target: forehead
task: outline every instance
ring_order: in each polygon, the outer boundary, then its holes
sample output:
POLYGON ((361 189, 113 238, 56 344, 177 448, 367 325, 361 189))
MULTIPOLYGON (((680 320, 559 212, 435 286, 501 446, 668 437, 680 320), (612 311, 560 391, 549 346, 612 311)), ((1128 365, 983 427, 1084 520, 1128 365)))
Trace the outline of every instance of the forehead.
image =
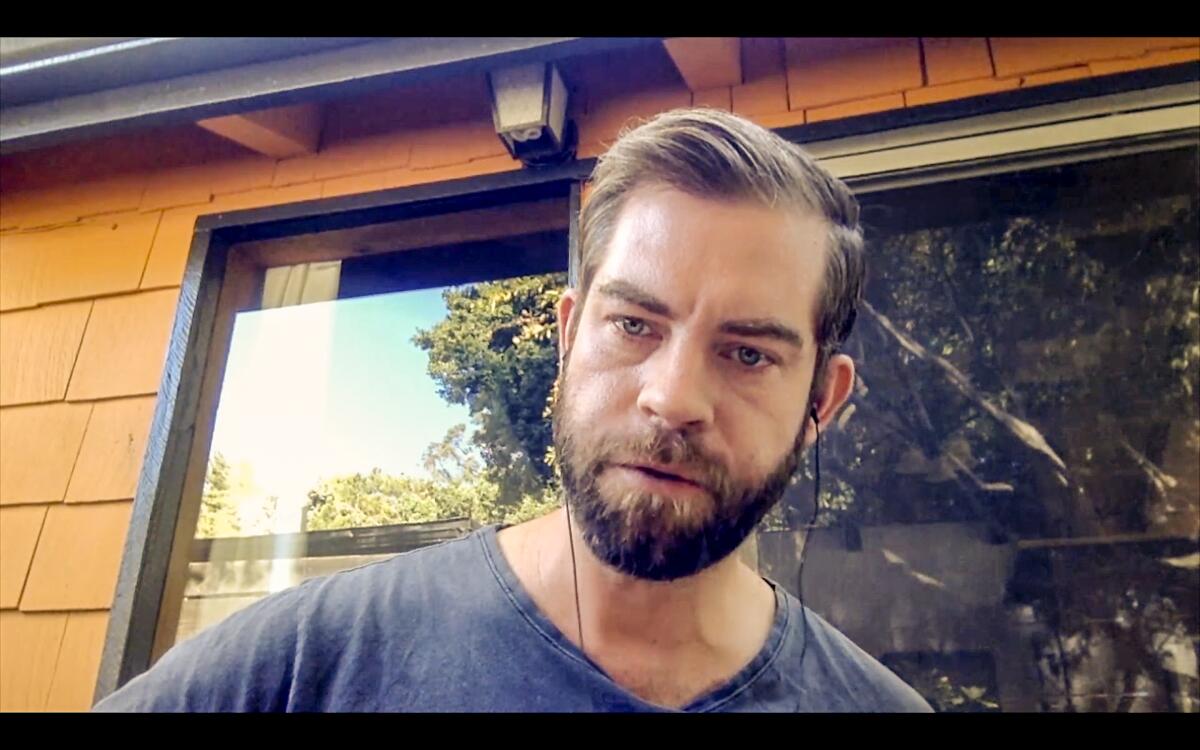
POLYGON ((617 279, 633 283, 681 313, 703 309, 725 317, 778 317, 809 331, 815 323, 814 311, 822 287, 828 231, 827 222, 813 213, 795 209, 770 208, 746 201, 737 202, 700 198, 668 187, 641 187, 628 197, 611 235, 609 245, 593 279, 592 287, 617 279))

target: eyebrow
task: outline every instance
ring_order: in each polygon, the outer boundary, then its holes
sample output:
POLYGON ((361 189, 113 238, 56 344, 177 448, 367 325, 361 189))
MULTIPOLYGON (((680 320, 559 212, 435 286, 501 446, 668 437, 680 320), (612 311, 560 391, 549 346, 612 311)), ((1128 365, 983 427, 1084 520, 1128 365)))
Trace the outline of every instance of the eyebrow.
POLYGON ((626 302, 640 307, 654 314, 670 318, 674 316, 668 305, 630 283, 618 280, 607 282, 599 287, 598 291, 605 296, 614 297, 626 302))
POLYGON ((802 349, 804 345, 803 337, 794 329, 778 321, 770 319, 747 320, 729 321, 721 324, 720 329, 723 333, 751 337, 771 338, 802 349))
MULTIPOLYGON (((743 336, 774 339, 799 348, 804 348, 804 338, 797 330, 775 319, 763 318, 727 321, 720 325, 719 330, 724 333, 743 336)), ((598 287, 598 291, 605 296, 613 297, 642 308, 654 314, 669 318, 674 316, 668 305, 650 294, 627 282, 614 279, 598 287)))

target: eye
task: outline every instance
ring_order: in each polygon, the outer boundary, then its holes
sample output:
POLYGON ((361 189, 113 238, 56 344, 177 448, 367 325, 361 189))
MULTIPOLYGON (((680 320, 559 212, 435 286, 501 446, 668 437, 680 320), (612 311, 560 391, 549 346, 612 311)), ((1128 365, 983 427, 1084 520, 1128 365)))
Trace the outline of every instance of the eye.
POLYGON ((762 367, 771 363, 770 358, 766 355, 758 350, 747 346, 739 346, 732 351, 733 357, 738 363, 748 368, 757 369, 762 367))
POLYGON ((621 317, 616 319, 616 322, 622 332, 630 336, 639 337, 646 335, 649 331, 649 327, 645 321, 636 318, 628 317, 621 317))

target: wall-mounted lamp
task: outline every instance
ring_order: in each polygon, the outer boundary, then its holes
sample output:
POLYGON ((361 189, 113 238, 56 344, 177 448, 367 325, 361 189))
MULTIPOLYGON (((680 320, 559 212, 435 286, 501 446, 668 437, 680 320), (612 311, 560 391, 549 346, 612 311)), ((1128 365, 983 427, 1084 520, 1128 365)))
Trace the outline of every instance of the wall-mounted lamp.
POLYGON ((573 157, 576 146, 575 125, 566 119, 568 92, 556 67, 548 63, 536 63, 491 72, 489 76, 494 126, 498 135, 512 156, 520 160, 527 166, 543 166, 560 163, 573 157))

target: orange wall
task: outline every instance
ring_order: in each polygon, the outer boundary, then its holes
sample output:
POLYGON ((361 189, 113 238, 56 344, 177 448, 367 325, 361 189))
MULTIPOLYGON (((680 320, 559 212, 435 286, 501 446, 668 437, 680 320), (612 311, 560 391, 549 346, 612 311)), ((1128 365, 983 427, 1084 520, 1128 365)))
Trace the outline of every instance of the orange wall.
MULTIPOLYGON (((322 147, 317 154, 277 161, 250 153, 191 126, 118 137, 3 158, 0 191, 0 710, 83 710, 89 708, 127 524, 193 224, 199 214, 340 195, 517 169, 493 133, 483 76, 460 79, 330 104, 322 147)), ((563 72, 573 86, 572 116, 579 122, 582 157, 598 154, 628 119, 694 103, 731 109, 769 127, 781 127, 1200 59, 1200 39, 925 39, 884 40, 743 40, 743 85, 689 93, 663 51, 605 53, 567 62, 563 72)))

